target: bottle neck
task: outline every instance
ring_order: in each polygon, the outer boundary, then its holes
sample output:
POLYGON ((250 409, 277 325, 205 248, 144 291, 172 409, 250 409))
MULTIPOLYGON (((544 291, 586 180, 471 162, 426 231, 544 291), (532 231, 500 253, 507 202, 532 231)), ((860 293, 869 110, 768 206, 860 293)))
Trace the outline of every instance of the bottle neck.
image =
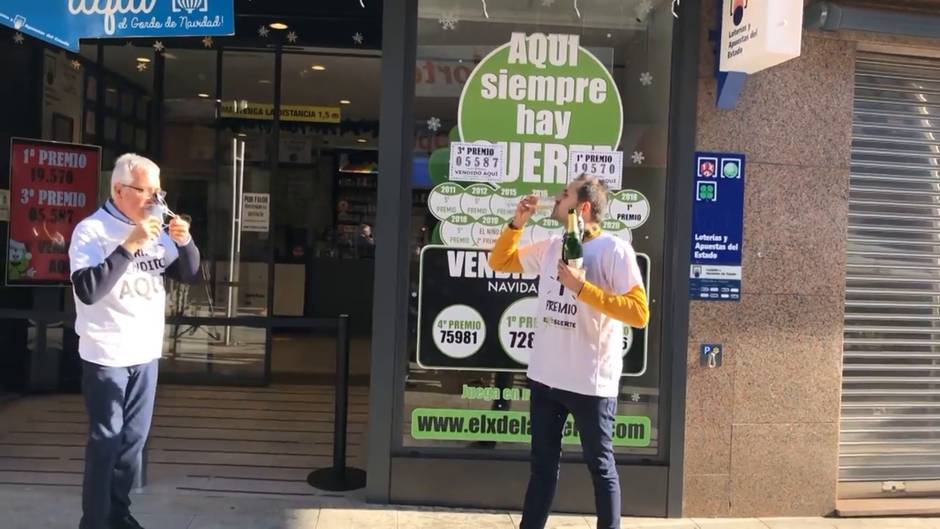
POLYGON ((569 214, 567 221, 567 233, 577 233, 578 229, 578 224, 576 215, 569 214))

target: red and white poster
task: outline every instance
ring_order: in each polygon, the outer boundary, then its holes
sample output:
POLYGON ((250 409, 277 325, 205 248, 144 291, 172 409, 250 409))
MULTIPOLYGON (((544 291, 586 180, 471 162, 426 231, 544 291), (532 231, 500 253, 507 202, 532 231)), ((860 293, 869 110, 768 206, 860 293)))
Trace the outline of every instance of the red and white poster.
POLYGON ((11 140, 10 177, 10 214, 6 277, 7 285, 57 285, 69 283, 68 248, 75 225, 95 210, 100 169, 100 147, 96 146, 17 138, 11 140))

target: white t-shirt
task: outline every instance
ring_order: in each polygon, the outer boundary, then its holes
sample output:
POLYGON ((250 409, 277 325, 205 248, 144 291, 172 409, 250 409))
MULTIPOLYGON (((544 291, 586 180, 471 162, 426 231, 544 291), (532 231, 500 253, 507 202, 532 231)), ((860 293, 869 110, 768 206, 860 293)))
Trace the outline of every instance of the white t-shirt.
MULTIPOLYGON (((109 367, 125 367, 147 363, 160 357, 162 353, 165 318, 164 272, 178 257, 178 248, 166 232, 161 232, 161 236, 136 253, 132 261, 111 290, 95 303, 87 306, 75 294, 76 318, 75 330, 79 337, 79 354, 84 360, 109 367)), ((69 251, 71 272, 100 264, 129 236, 135 226, 109 204, 80 222, 74 230, 69 251)))
MULTIPOLYGON (((619 390, 619 382, 622 372, 622 356, 623 324, 576 298, 576 294, 565 288, 557 279, 557 264, 561 257, 561 238, 557 237, 518 249, 524 272, 540 275, 538 299, 538 323, 528 367, 528 377, 547 386, 586 395, 606 397, 617 397, 619 390)), ((583 243, 586 280, 608 293, 622 295, 643 284, 635 253, 630 243, 606 233, 583 243)))

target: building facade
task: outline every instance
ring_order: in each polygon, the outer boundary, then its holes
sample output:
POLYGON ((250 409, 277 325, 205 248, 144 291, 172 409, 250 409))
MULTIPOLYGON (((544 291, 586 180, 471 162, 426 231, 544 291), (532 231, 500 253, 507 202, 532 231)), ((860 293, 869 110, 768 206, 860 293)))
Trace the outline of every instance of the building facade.
MULTIPOLYGON (((160 164, 170 206, 190 216, 207 262, 202 283, 188 290, 171 285, 162 381, 206 385, 334 384, 333 345, 336 315, 351 315, 350 384, 368 390, 366 491, 370 501, 518 509, 528 476, 525 438, 498 424, 522 421, 527 407, 525 381, 524 319, 531 279, 497 277, 474 265, 522 192, 555 192, 577 150, 620 151, 624 156, 612 216, 605 228, 631 240, 641 258, 652 310, 649 328, 627 333, 617 449, 625 514, 652 516, 790 516, 852 512, 855 499, 931 496, 940 460, 935 449, 937 280, 937 180, 940 174, 940 42, 940 2, 806 2, 800 56, 737 81, 736 95, 716 69, 719 2, 661 1, 504 2, 404 0, 320 8, 235 2, 236 35, 228 37, 86 40, 75 55, 1 29, 0 63, 22 80, 2 86, 0 140, 30 138, 101 146, 98 201, 105 200, 112 159, 126 150, 147 154, 160 164), (740 301, 689 300, 696 160, 700 152, 730 153, 747 159, 743 199, 740 301), (501 145, 505 165, 499 183, 456 179, 455 143, 481 140, 501 145), (480 326, 482 347, 459 347, 427 330, 445 320, 480 326), (578 98, 564 81, 599 88, 578 98), (720 363, 703 358, 703 347, 721 347, 720 363), (457 305, 472 307, 472 316, 444 312, 457 305), (494 430, 468 427, 470 419, 494 423, 494 430)), ((77 391, 77 358, 69 288, 8 280, 0 292, 2 390, 21 392, 77 391)), ((565 449, 559 511, 591 512, 590 482, 573 433, 565 449)), ((2 223, 5 262, 10 258, 13 218, 2 223)), ((545 236, 558 227, 546 221, 530 227, 530 238, 545 236)), ((0 186, 16 191, 7 170, 0 186)))

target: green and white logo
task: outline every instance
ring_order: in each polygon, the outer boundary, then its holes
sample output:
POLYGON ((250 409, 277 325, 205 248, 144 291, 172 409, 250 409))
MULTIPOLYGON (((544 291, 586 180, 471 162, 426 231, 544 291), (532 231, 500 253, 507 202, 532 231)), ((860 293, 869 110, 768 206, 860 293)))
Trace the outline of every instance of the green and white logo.
MULTIPOLYGON (((499 144, 502 148, 502 178, 500 184, 456 184, 450 179, 449 149, 437 149, 429 158, 429 171, 435 186, 428 199, 428 208, 440 222, 433 231, 433 239, 449 246, 469 244, 487 248, 498 235, 501 225, 511 219, 520 197, 533 192, 543 197, 550 207, 551 198, 568 183, 570 151, 597 150, 615 150, 620 142, 623 123, 623 110, 619 91, 609 71, 595 55, 579 45, 579 35, 532 33, 512 33, 509 42, 494 49, 476 67, 465 84, 459 103, 458 125, 450 134, 451 141, 499 144), (465 224, 463 214, 473 220, 465 224)), ((528 227, 527 241, 543 240, 561 229, 558 223, 544 217, 550 209, 541 208, 528 227)))
POLYGON ((643 194, 636 190, 629 189, 610 194, 609 216, 613 219, 623 222, 626 227, 632 230, 641 227, 648 220, 650 212, 650 205, 648 200, 643 194))
POLYGON ((479 63, 464 86, 458 113, 459 135, 463 142, 486 141, 503 145, 504 169, 503 187, 512 186, 524 192, 541 189, 552 193, 568 182, 569 149, 615 150, 620 142, 623 114, 619 91, 610 73, 594 55, 579 46, 579 35, 512 33, 510 42, 495 49, 479 63))

